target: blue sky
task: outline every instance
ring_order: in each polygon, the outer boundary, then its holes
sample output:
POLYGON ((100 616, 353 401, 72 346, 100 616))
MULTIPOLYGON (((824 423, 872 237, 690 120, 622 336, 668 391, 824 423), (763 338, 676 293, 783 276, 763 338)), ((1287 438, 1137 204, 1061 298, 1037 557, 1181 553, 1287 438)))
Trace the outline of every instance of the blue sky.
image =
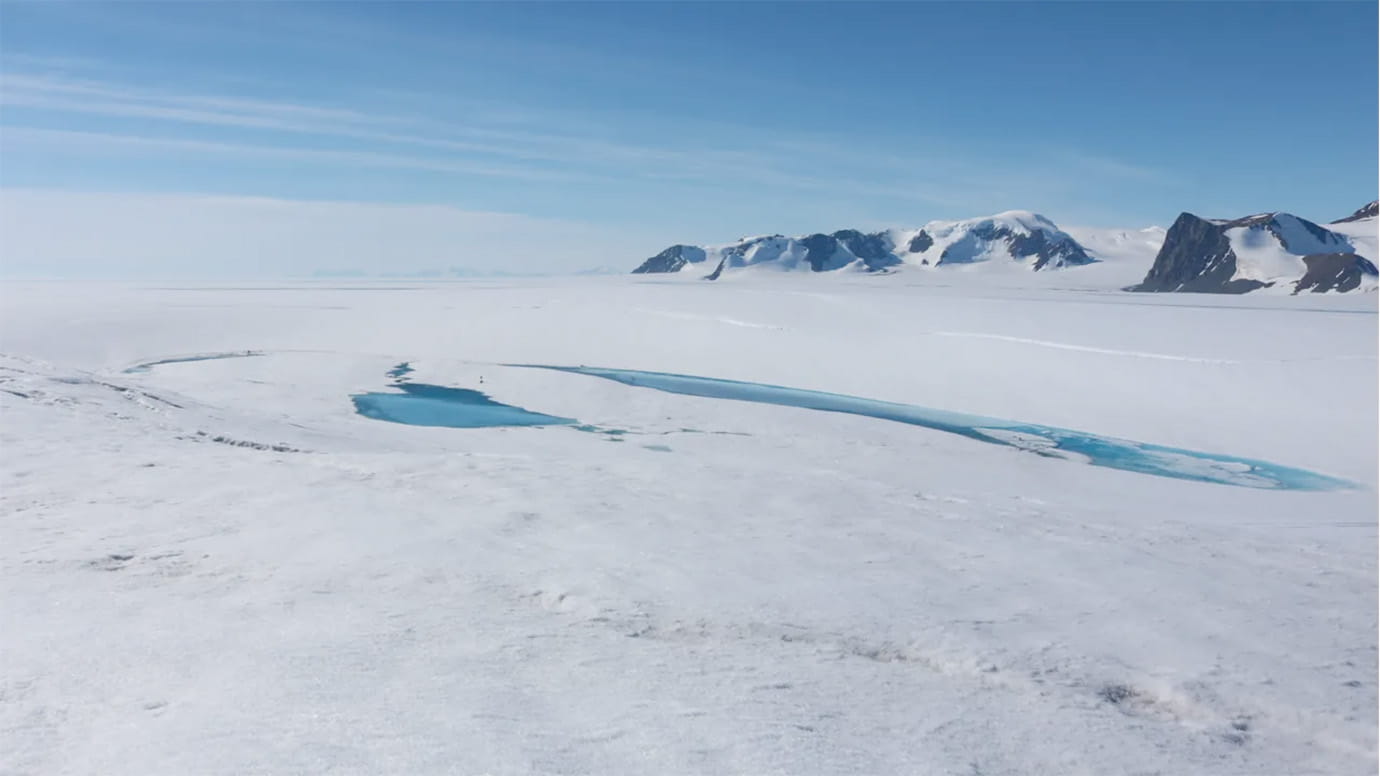
POLYGON ((630 266, 672 242, 721 242, 752 234, 908 225, 1015 209, 1036 210, 1063 224, 1134 227, 1168 223, 1183 209, 1214 217, 1281 209, 1326 222, 1376 197, 1377 12, 1375 3, 574 4, 368 3, 5 3, 0 6, 0 188, 7 268, 28 272, 300 273, 315 268, 407 270, 462 266, 539 270, 595 265, 630 266))

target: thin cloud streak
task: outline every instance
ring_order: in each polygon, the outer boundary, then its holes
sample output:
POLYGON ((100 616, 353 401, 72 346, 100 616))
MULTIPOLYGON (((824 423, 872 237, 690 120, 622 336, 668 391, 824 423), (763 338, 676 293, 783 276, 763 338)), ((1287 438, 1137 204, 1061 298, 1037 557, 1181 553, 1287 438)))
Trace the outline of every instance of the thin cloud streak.
POLYGON ((298 161, 458 173, 478 176, 540 181, 597 181, 594 176, 556 171, 486 166, 453 161, 361 151, 341 151, 229 143, 223 142, 112 134, 74 130, 61 130, 6 126, 0 134, 0 147, 19 141, 56 142, 89 147, 106 146, 247 156, 298 161))
MULTIPOLYGON (((1116 160, 1063 150, 1048 151, 1029 160, 995 165, 943 148, 920 155, 882 148, 872 149, 807 135, 761 138, 749 127, 735 133, 755 146, 732 148, 672 148, 530 129, 447 122, 424 116, 392 115, 352 108, 239 97, 178 94, 94 80, 19 73, 0 73, 0 106, 7 108, 3 129, 8 140, 91 146, 96 143, 185 153, 230 154, 379 168, 412 169, 531 181, 657 181, 711 189, 753 187, 763 192, 793 191, 921 203, 950 213, 985 207, 996 201, 1023 208, 1032 192, 1051 193, 1074 190, 1096 179, 1166 184, 1175 182, 1156 170, 1116 160), (122 118, 137 118, 188 126, 239 131, 234 140, 118 134, 15 124, 15 109, 122 118), (271 137, 245 138, 243 130, 279 132, 371 144, 369 149, 327 150, 286 146, 271 137), (409 148, 420 153, 398 153, 384 147, 409 148)), ((557 114, 522 112, 528 123, 544 127, 570 125, 557 114)))
MULTIPOLYGON (((810 177, 765 163, 760 153, 717 150, 682 151, 528 132, 462 127, 465 133, 532 144, 548 144, 546 148, 453 140, 367 128, 382 122, 370 115, 355 111, 252 100, 170 95, 102 85, 22 76, 0 76, 0 104, 110 116, 147 118, 224 127, 269 129, 310 135, 333 136, 561 164, 598 158, 642 165, 628 177, 721 184, 726 180, 801 190, 829 190, 895 196, 942 204, 945 198, 938 192, 919 192, 910 187, 882 187, 831 177, 810 177), (74 95, 104 98, 100 101, 73 99, 74 95), (197 106, 222 106, 227 110, 207 110, 197 106), (309 119, 330 118, 329 122, 309 119)), ((9 126, 6 134, 20 138, 93 142, 276 157, 437 170, 533 180, 609 180, 609 176, 507 167, 497 167, 367 152, 323 151, 272 146, 19 127, 9 126)), ((806 146, 812 159, 827 152, 817 143, 806 146)), ((393 125, 422 125, 426 120, 391 119, 393 125)))

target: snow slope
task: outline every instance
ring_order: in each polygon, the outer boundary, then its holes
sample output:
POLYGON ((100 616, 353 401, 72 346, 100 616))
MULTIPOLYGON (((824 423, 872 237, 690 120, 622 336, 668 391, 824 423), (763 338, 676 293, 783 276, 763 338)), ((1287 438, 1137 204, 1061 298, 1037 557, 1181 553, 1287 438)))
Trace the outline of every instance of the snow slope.
POLYGON ((1341 234, 1315 227, 1311 228, 1296 217, 1286 213, 1275 213, 1257 223, 1252 223, 1227 229, 1226 234, 1236 258, 1236 270, 1233 280, 1250 280, 1279 284, 1283 287, 1303 276, 1308 271, 1302 256, 1317 254, 1342 253, 1354 252, 1351 241, 1341 234))
POLYGON ((1057 289, 1060 273, 1023 273, 954 286, 935 272, 896 275, 741 277, 724 286, 661 276, 401 284, 315 283, 229 287, 9 284, 0 315, 0 673, 0 769, 7 773, 493 773, 1365 774, 1376 770, 1376 296, 1190 297, 1057 289), (498 366, 507 363, 587 364, 758 381, 1039 423, 1177 447, 1256 457, 1346 478, 1360 489, 1320 493, 1278 492, 1172 480, 1057 460, 874 418, 669 394, 574 374, 498 366), (499 401, 625 434, 558 428, 440 429, 380 422, 354 414, 349 395, 383 388, 403 360, 418 382, 482 389, 499 401))
POLYGON ((1324 226, 1328 230, 1346 236, 1349 240, 1355 253, 1364 257, 1373 262, 1380 262, 1380 238, 1377 234, 1377 220, 1374 216, 1350 221, 1331 223, 1324 226))

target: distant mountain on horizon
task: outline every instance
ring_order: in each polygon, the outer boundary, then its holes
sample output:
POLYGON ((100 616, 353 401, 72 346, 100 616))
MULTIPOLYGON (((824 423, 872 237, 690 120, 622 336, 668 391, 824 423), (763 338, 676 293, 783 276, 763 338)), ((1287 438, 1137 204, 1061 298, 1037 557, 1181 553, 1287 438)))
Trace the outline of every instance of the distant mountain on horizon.
POLYGON ((1268 213, 1237 219, 1205 219, 1183 212, 1171 228, 1111 229, 1070 227, 1066 232, 1049 219, 1029 211, 1009 211, 986 217, 952 221, 933 221, 918 229, 893 229, 867 233, 850 229, 792 237, 772 235, 745 238, 723 245, 674 245, 641 263, 633 274, 700 272, 705 280, 717 280, 727 273, 778 271, 890 273, 903 268, 938 268, 984 264, 1013 266, 1039 271, 1071 269, 1102 262, 1145 262, 1148 271, 1144 279, 1127 290, 1243 293, 1264 288, 1290 286, 1294 293, 1375 289, 1377 201, 1325 227, 1287 213, 1268 213))
POLYGON ((1189 212, 1182 213, 1168 231, 1163 244, 1144 280, 1126 290, 1148 292, 1244 293, 1267 288, 1292 288, 1292 293, 1367 290, 1376 289, 1376 202, 1372 202, 1345 218, 1333 222, 1327 228, 1285 212, 1264 213, 1228 220, 1202 218, 1189 212))
POLYGON ((1015 262, 1035 271, 1085 265, 1097 261, 1072 237, 1042 215, 1027 211, 1009 211, 992 216, 954 221, 932 221, 918 229, 894 229, 870 233, 850 229, 792 237, 773 235, 745 238, 733 244, 715 246, 675 245, 646 260, 632 272, 636 274, 667 273, 713 268, 712 279, 724 272, 749 269, 820 272, 844 271, 881 272, 900 266, 947 266, 988 262, 1015 262))

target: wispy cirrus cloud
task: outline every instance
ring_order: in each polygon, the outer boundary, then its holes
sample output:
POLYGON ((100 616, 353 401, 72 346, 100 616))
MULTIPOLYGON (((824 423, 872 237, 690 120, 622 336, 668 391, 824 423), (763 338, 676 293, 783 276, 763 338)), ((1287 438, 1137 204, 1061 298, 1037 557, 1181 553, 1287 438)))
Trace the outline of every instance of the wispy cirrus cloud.
MULTIPOLYGON (((757 148, 669 148, 521 128, 463 125, 424 117, 384 116, 361 110, 235 97, 177 94, 95 81, 6 73, 0 76, 0 107, 37 109, 110 118, 134 118, 216 129, 272 130, 313 138, 350 139, 391 147, 425 149, 426 153, 410 155, 372 150, 322 150, 273 142, 126 134, 5 124, 0 143, 45 142, 50 148, 65 142, 86 149, 97 147, 232 154, 346 165, 442 171, 521 180, 610 180, 621 178, 669 181, 698 185, 746 185, 807 191, 826 190, 907 197, 922 201, 941 201, 942 193, 901 186, 882 186, 835 175, 813 175, 802 171, 827 163, 855 165, 859 153, 840 148, 831 160, 829 146, 816 142, 776 142, 757 148)), ((545 124, 562 124, 549 116, 545 124)))
POLYGON ((89 149, 118 148, 263 158, 323 164, 348 165, 455 173, 477 176, 537 181, 587 181, 598 180, 594 176, 565 171, 488 165, 452 160, 363 151, 326 150, 300 147, 259 145, 178 138, 125 135, 85 131, 23 128, 6 128, 0 131, 0 146, 13 142, 46 143, 70 147, 77 146, 89 149))
POLYGON ((0 106, 27 108, 106 117, 140 118, 207 127, 265 129, 308 135, 329 136, 414 145, 524 159, 559 159, 590 148, 572 148, 564 156, 542 151, 537 144, 554 138, 455 126, 440 128, 454 134, 496 138, 510 141, 505 143, 486 143, 397 131, 410 127, 426 126, 426 120, 385 115, 367 111, 278 101, 231 97, 177 94, 97 82, 5 73, 0 75, 0 106))
MULTIPOLYGON (((166 133, 144 137, 31 127, 6 120, 8 140, 44 139, 52 143, 62 138, 89 143, 98 139, 111 143, 188 150, 199 147, 208 152, 258 153, 261 157, 287 154, 299 158, 378 166, 389 161, 406 168, 424 167, 519 179, 589 179, 620 177, 694 177, 697 173, 728 174, 761 172, 764 158, 750 162, 745 153, 707 149, 675 149, 522 128, 469 125, 415 116, 383 115, 371 111, 235 97, 178 94, 95 81, 8 73, 0 74, 0 104, 12 118, 15 108, 78 116, 142 119, 209 130, 262 130, 300 135, 307 138, 361 141, 375 147, 409 147, 424 152, 432 161, 424 166, 418 158, 369 151, 330 153, 282 147, 279 141, 262 138, 226 142, 167 138, 166 133), (507 161, 507 166, 478 164, 483 159, 507 161)), ((549 118, 548 124, 559 125, 563 122, 549 118)))
MULTIPOLYGON (((428 171, 515 181, 640 186, 676 186, 706 193, 807 196, 836 209, 848 200, 888 201, 902 223, 916 221, 915 211, 941 217, 1030 205, 1034 193, 1049 198, 1087 186, 1089 180, 1133 181, 1149 184, 1169 183, 1168 177, 1150 168, 1110 158, 1050 149, 1019 160, 996 161, 932 139, 915 138, 902 149, 809 133, 758 132, 751 127, 706 123, 703 134, 691 127, 661 142, 643 142, 601 131, 587 114, 577 122, 557 111, 519 107, 507 112, 503 122, 442 119, 434 115, 380 111, 362 103, 346 105, 239 95, 193 93, 22 68, 0 72, 0 154, 38 145, 49 151, 166 154, 278 159, 331 167, 428 171), (715 144, 695 141, 698 135, 720 138, 715 144), (579 127, 582 131, 558 131, 556 127, 579 127)), ((493 115, 493 110, 475 110, 477 116, 493 115)))
POLYGON ((236 97, 193 95, 170 93, 103 82, 5 71, 0 73, 0 100, 14 104, 42 105, 45 100, 58 100, 64 98, 97 99, 109 101, 102 105, 122 104, 185 109, 209 117, 214 116, 286 120, 341 121, 369 124, 388 123, 388 118, 360 111, 236 97))

